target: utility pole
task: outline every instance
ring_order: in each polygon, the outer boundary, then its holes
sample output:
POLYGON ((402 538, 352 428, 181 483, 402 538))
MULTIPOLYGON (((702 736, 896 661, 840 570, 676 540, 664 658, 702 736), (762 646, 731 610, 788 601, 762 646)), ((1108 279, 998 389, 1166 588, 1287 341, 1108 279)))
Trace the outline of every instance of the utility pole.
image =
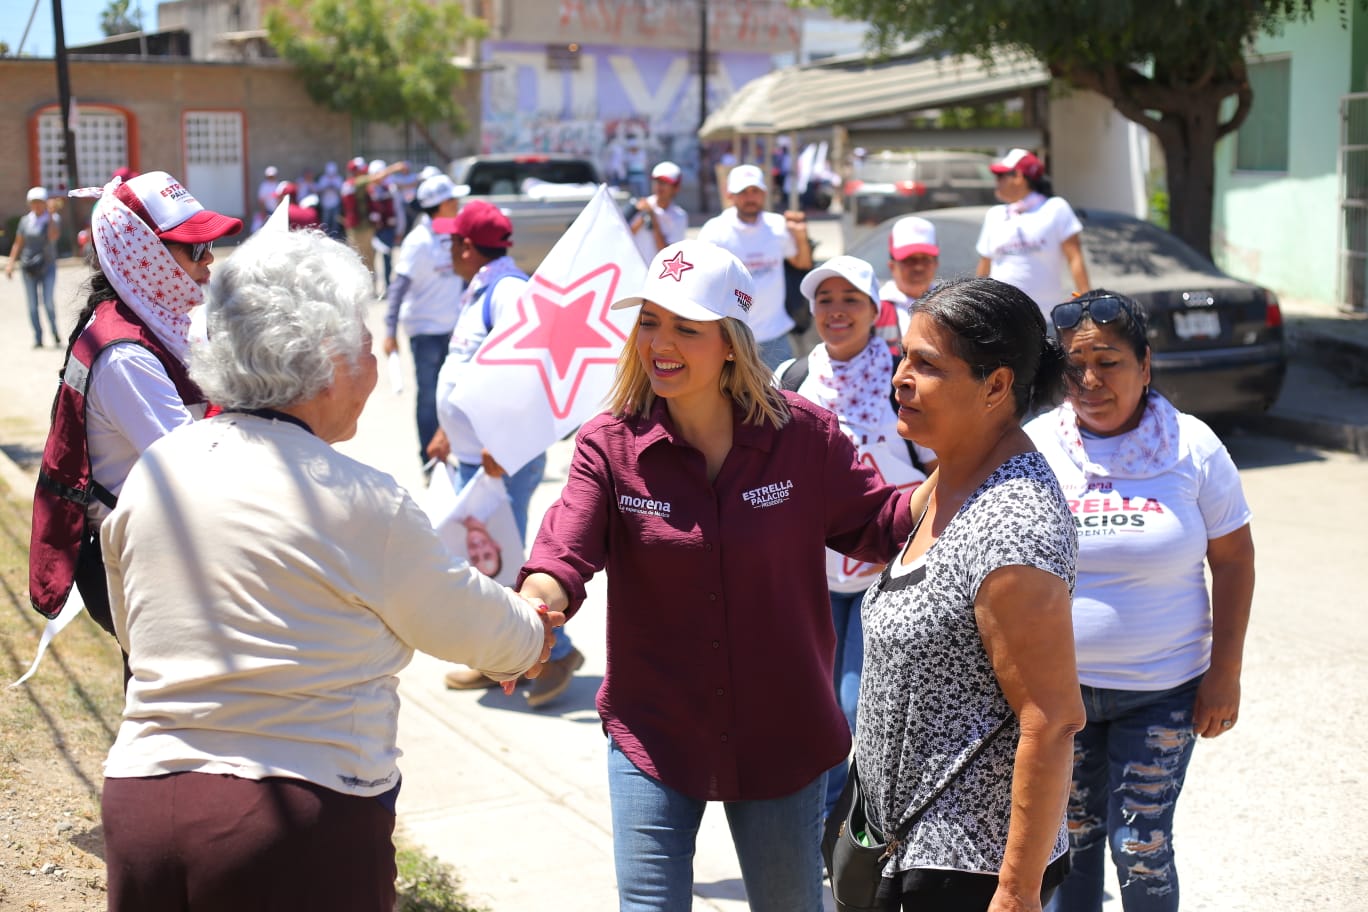
POLYGON ((80 187, 77 164, 75 135, 70 128, 70 114, 71 94, 67 53, 65 42, 61 0, 52 0, 55 47, 55 59, 57 71, 61 127, 64 139, 66 174, 66 187, 67 191, 80 187))
MULTIPOLYGON (((701 130, 708 116, 709 24, 709 0, 698 0, 700 16, 699 67, 699 110, 698 129, 701 130)), ((699 143, 699 165, 700 211, 709 211, 709 190, 712 174, 712 164, 700 138, 699 143)))

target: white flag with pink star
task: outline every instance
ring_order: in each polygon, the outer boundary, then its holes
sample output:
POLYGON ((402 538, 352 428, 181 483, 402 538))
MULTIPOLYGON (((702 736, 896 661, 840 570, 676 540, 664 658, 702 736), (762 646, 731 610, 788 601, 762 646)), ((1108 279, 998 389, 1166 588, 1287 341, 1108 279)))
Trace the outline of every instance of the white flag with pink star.
POLYGON ((609 310, 614 299, 636 292, 643 282, 645 267, 626 222, 606 186, 602 185, 536 270, 517 305, 499 319, 467 368, 453 393, 453 401, 467 414, 484 446, 506 471, 513 473, 602 409, 614 376, 619 353, 637 317, 636 309, 609 310))

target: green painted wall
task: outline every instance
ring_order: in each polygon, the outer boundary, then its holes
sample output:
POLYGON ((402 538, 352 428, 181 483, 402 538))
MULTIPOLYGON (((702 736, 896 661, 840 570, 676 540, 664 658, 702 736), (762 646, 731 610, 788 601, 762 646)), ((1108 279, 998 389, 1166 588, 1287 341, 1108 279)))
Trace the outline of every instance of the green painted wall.
POLYGON ((1213 253, 1218 264, 1231 274, 1269 287, 1281 296, 1328 302, 1335 300, 1339 211, 1337 165, 1340 125, 1340 97, 1365 84, 1364 62, 1368 62, 1368 15, 1357 2, 1346 4, 1348 27, 1342 27, 1338 0, 1321 0, 1312 21, 1290 25, 1280 35, 1259 37, 1255 54, 1290 58, 1291 77, 1288 172, 1236 172, 1234 135, 1219 142, 1216 152, 1213 222, 1213 253))

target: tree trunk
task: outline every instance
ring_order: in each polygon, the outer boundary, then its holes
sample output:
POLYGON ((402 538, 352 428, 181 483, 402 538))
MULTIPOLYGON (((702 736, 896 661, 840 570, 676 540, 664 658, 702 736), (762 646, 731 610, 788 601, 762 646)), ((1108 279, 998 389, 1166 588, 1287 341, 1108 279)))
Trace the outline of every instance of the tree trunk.
POLYGON ((1209 259, 1212 251, 1212 210, 1214 199, 1214 147, 1219 134, 1219 109, 1224 92, 1206 91, 1190 96, 1181 110, 1164 112, 1155 131, 1165 154, 1171 232, 1209 259))
POLYGON ((428 129, 426 124, 412 120, 411 125, 416 129, 428 145, 440 158, 440 166, 445 173, 453 158, 449 151, 439 144, 428 129))

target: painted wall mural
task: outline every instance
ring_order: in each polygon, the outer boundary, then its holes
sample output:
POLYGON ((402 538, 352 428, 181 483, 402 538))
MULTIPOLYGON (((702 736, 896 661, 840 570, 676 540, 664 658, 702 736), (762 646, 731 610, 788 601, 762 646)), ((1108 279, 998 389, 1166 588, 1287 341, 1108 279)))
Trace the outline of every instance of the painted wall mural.
MULTIPOLYGON (((509 42, 486 42, 484 58, 498 68, 484 74, 482 152, 564 152, 594 159, 605 176, 645 194, 648 170, 660 159, 674 160, 689 176, 697 173, 699 155, 696 135, 699 113, 699 77, 690 73, 688 51, 659 48, 631 48, 608 45, 582 45, 578 70, 548 71, 546 49, 543 45, 509 42)), ((742 85, 772 69, 768 53, 724 52, 717 54, 717 67, 708 79, 709 110, 713 110, 742 85)))

